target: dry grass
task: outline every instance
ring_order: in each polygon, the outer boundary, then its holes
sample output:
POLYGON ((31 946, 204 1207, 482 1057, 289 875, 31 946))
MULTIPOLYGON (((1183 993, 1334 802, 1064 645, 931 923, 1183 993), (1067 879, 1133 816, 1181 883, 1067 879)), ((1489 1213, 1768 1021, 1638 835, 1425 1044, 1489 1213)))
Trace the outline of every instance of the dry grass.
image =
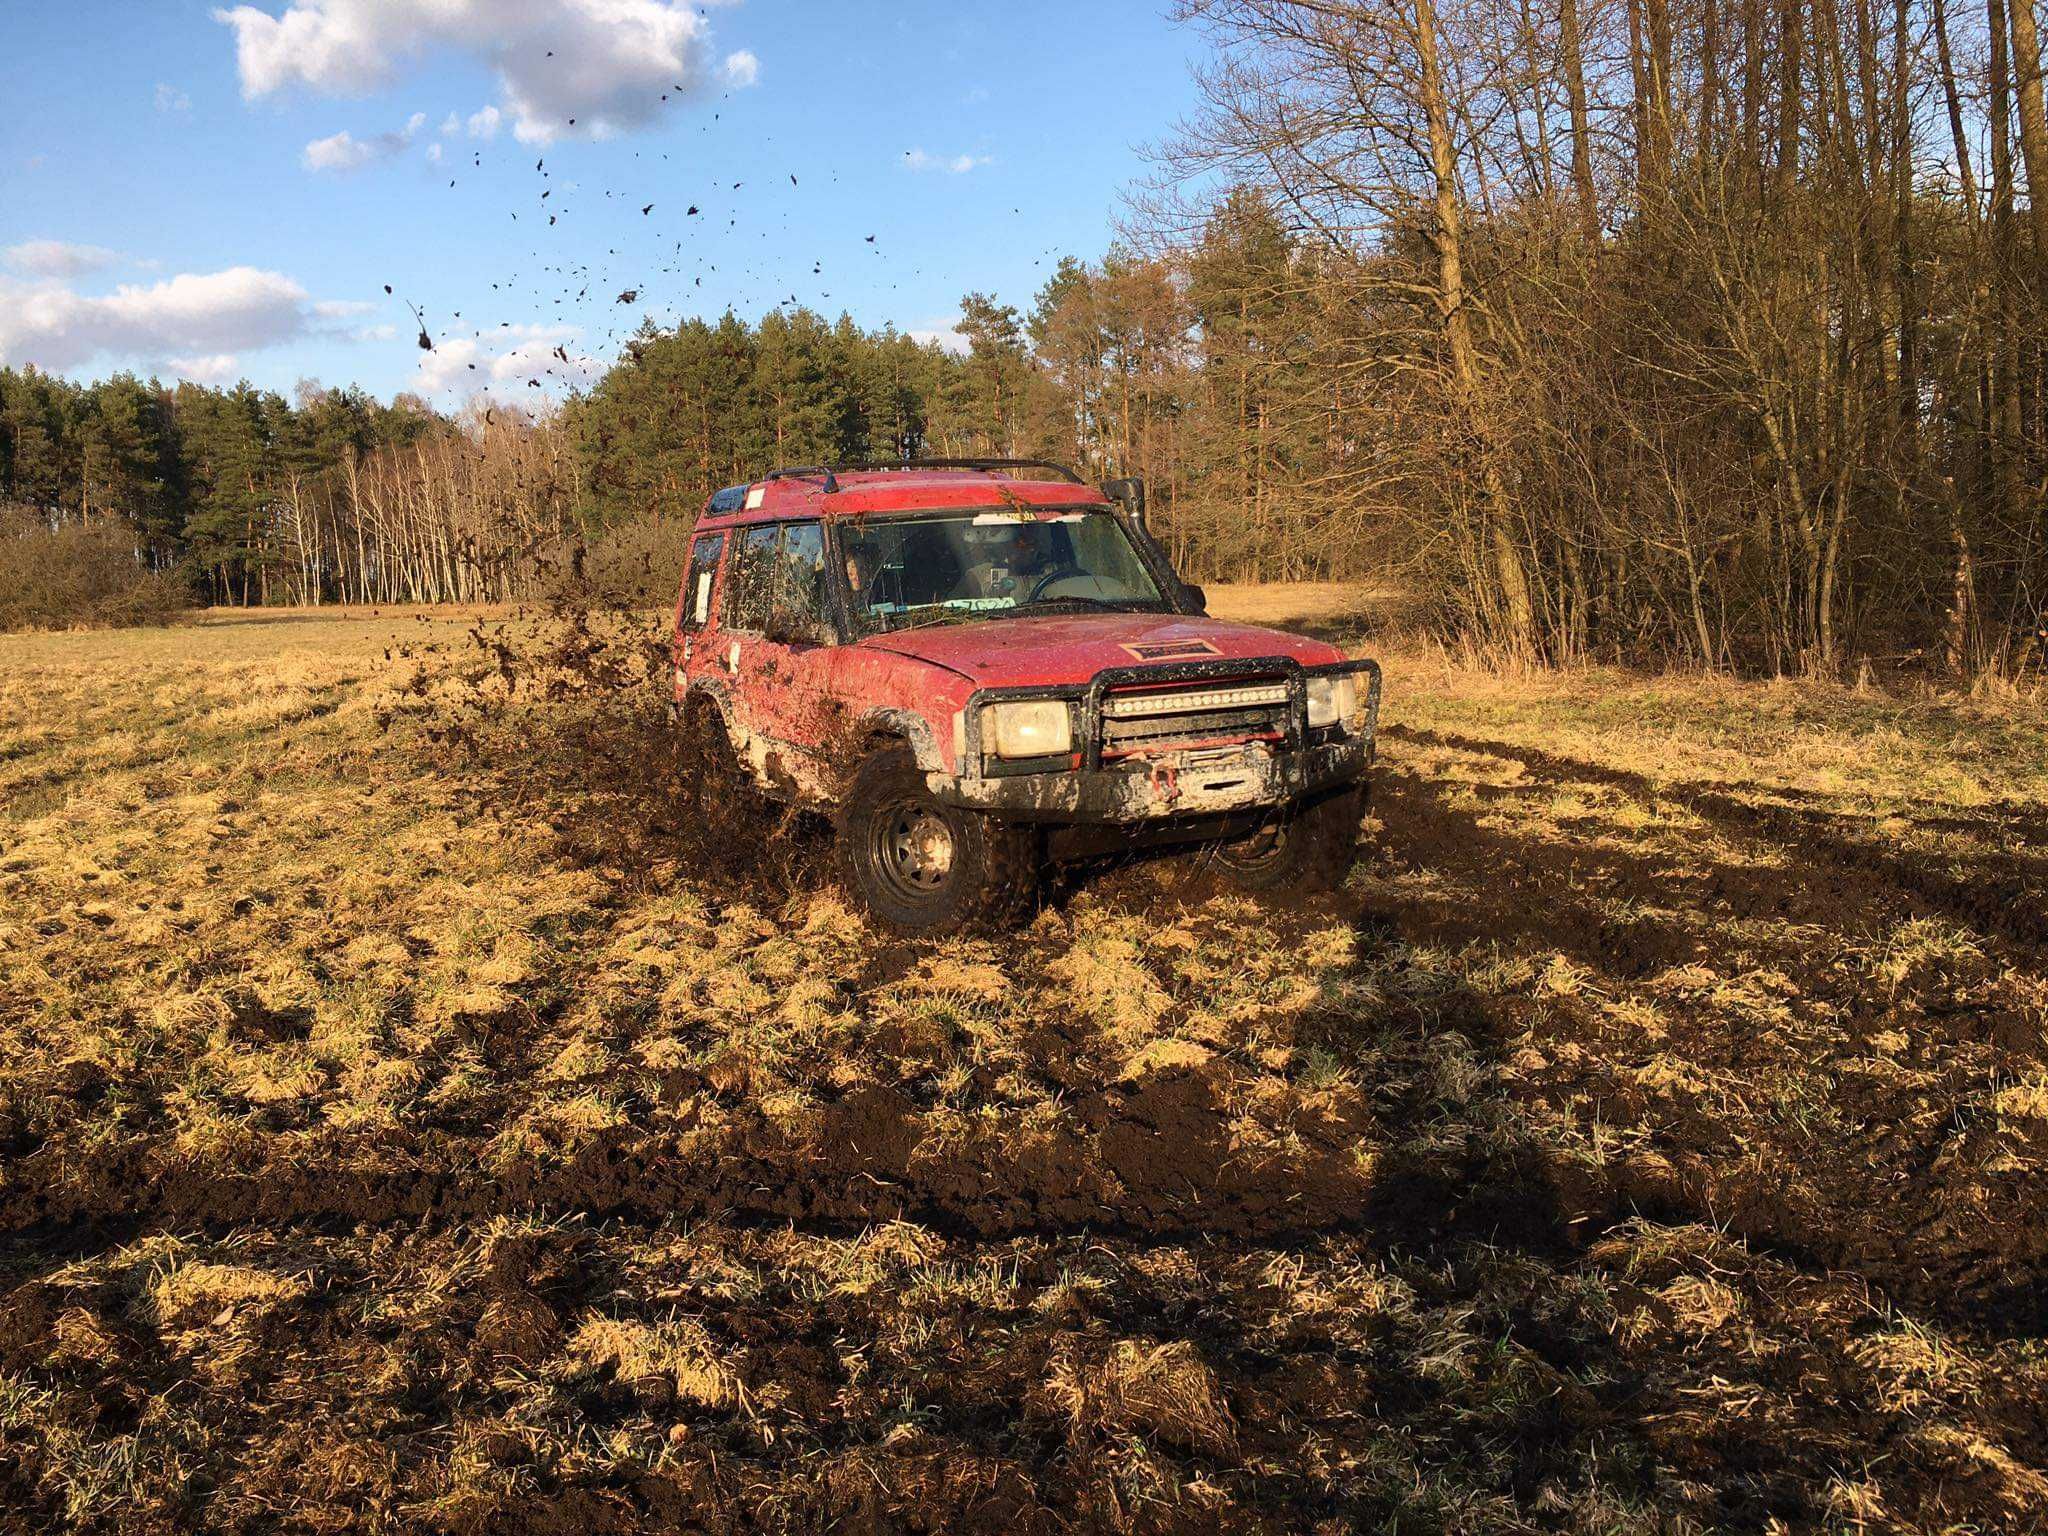
POLYGON ((1099 1359, 1088 1359, 1067 1351, 1057 1358, 1045 1389, 1050 1404, 1066 1417, 1077 1435, 1151 1434, 1164 1443, 1212 1457, 1230 1457, 1238 1449, 1236 1428, 1216 1377, 1188 1342, 1153 1343, 1123 1338, 1099 1359))
MULTIPOLYGON (((658 800, 596 797, 546 708, 528 718, 520 790, 433 736, 483 614, 225 616, 170 630, 0 639, 0 1503, 32 1526, 107 1529, 727 1528, 1424 1528, 1444 1530, 2038 1529, 2047 1374, 2037 1301, 2048 1250, 2048 982, 2038 942, 2048 731, 2013 706, 1612 675, 1507 680, 1396 654, 1369 858, 1338 899, 1302 908, 1248 902, 1185 861, 1094 872, 1018 935, 903 946, 869 933, 800 841, 789 881, 718 876, 658 800)), ((1217 613, 1353 627, 1353 594, 1216 591, 1217 613)))

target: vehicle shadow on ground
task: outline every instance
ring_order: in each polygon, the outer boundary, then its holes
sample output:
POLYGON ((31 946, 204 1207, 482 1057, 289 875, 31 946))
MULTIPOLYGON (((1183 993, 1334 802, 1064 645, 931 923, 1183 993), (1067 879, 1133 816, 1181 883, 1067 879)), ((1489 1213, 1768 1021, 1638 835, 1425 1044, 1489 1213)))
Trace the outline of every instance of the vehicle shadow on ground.
POLYGON ((1820 878, 1782 889, 1816 919, 1838 923, 1847 915, 1843 898, 1868 897, 1881 909, 1911 908, 1914 916, 1940 916, 2027 947, 2048 944, 2048 818, 2038 807, 1989 805, 1974 813, 1911 817, 1915 825, 1934 831, 1967 833, 1981 840, 1975 855, 1947 854, 1941 861, 1900 851, 1877 815, 1837 805, 1833 797, 1810 791, 1768 790, 1745 797, 1720 784, 1654 780, 1643 774, 1519 745, 1394 724, 1384 733, 1398 742, 1502 758, 1519 763, 1548 786, 1591 785, 1614 790, 1644 805, 1675 804, 1710 823, 1726 837, 1794 851, 1820 878))
POLYGON ((2000 1335, 2038 1333, 2048 1320, 2048 1287, 2041 1282, 2048 1200, 2020 1185, 1999 1189, 2002 1217, 1979 1216, 1989 1192, 1970 1168, 1996 1156, 1979 1105, 1984 1073, 2020 1073, 2048 1058, 2028 989, 2039 984, 2038 904, 2015 911, 2000 894, 2009 883, 2034 892, 2038 866, 1984 829, 1982 862, 1919 863, 1874 845, 1869 820, 1846 812, 1756 806, 1716 790, 1676 791, 1621 772, 1487 741, 1402 731, 1374 793, 1385 863, 1365 883, 1404 942, 1495 950, 1537 972, 1511 1023, 1533 1060, 1515 1069, 1515 1093, 1538 1113, 1592 1115, 1631 1150, 1608 1160, 1540 1153, 1578 1242, 1633 1214, 1720 1226, 1808 1271, 1849 1271, 1882 1288, 1894 1306, 2000 1335), (1532 775, 1508 784, 1432 783, 1408 748, 1443 746, 1529 766, 1532 775), (1886 1070, 1876 1055, 1901 1043, 1933 1073, 1886 1070), (1607 790, 1626 797, 1619 811, 1577 804, 1577 794, 1607 790), (1698 819, 1644 822, 1662 803, 1698 819), (1938 946, 1932 958, 1915 958, 1915 943, 1938 946))
MULTIPOLYGON (((1455 1281, 1433 1298, 1452 1310, 1491 1304, 1490 1267, 1541 1277, 1528 1294, 1571 1299, 1560 1309, 1533 1303, 1501 1314, 1503 1344, 1582 1366, 1575 1390, 1555 1398, 1541 1434, 1517 1435, 1515 1454, 1549 1470, 1517 1488, 1556 1487, 1557 1451, 1599 1445, 1618 1467, 1669 1465, 1673 1453, 1711 1488, 1715 1518, 1739 1527, 1827 1515, 1828 1444, 1881 1439, 1884 1421, 1866 1392, 1812 1383, 1855 1368, 1850 1317, 1884 1315, 2004 1340, 2038 1337, 2045 1317, 2038 1265, 2039 1198, 1994 1223, 1968 1223, 1955 1188, 1907 1176, 1933 1160, 1930 1148, 1897 1133, 1906 1107, 1858 1102, 1837 1146, 1822 1149, 1772 1119, 1773 1077, 1797 1071, 1787 1041, 1733 1039, 1726 1020, 1674 1018, 1671 1038, 1651 1047, 1603 1017, 1603 1002, 1696 953, 1728 962, 1710 943, 1729 890, 1752 897, 1746 912, 1789 915, 1797 934, 1742 933, 1750 966, 1780 964, 1820 997, 1819 1012, 1856 1007, 1855 984, 1817 969, 1830 944, 1815 927, 1919 910, 1925 892, 1864 889, 1862 907, 1815 883, 1812 865, 1765 871, 1733 860, 1701 870, 1615 837, 1572 839, 1517 819, 1508 799, 1425 778, 1396 763, 1376 783, 1377 833, 1354 891, 1359 978, 1384 995, 1386 955, 1452 972, 1422 1013, 1396 1008, 1409 1056, 1383 1038, 1372 1051, 1383 1070, 1376 1107, 1384 1143, 1358 1232, 1386 1264, 1411 1259, 1455 1281), (1694 1374, 1672 1359, 1645 1377, 1645 1354, 1624 1342, 1670 1314, 1636 1276, 1670 1277, 1669 1255, 1697 1244, 1730 1244, 1729 1255, 1706 1262, 1769 1270, 1757 1303, 1775 1339, 1703 1354, 1694 1374), (1663 1060, 1694 1059, 1744 1075, 1750 1097, 1645 1091, 1663 1060), (1741 1412, 1710 1423, 1691 1404, 1739 1382, 1731 1397, 1773 1394, 1804 1433, 1786 1436, 1741 1412), (1656 910, 1633 902, 1619 919, 1604 896, 1648 882, 1665 887, 1656 910), (1485 972, 1536 980, 1480 987, 1438 956, 1463 955, 1485 972), (1569 957, 1551 996, 1544 985, 1558 957, 1569 957), (1616 1323, 1622 1297, 1636 1321, 1616 1323), (1602 1152, 1603 1128, 1622 1150, 1602 1152)), ((1326 1041, 1390 1021, 1371 1012, 1319 1021, 1326 1041)), ((1701 1283, 1679 1264, 1673 1296, 1701 1283)), ((1634 1491, 1653 1502, 1659 1477, 1634 1491)))

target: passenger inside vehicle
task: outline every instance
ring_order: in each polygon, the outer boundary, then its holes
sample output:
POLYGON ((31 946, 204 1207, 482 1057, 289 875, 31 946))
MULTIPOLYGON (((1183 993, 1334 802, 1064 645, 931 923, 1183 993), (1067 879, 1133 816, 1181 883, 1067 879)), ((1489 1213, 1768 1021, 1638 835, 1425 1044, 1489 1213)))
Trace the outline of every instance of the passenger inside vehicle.
POLYGON ((1165 601, 1119 523, 1111 514, 1092 511, 1042 519, 967 511, 914 518, 876 520, 844 534, 848 587, 855 613, 886 628, 1011 610, 1046 602, 1086 603, 1093 606, 1160 607, 1165 601))

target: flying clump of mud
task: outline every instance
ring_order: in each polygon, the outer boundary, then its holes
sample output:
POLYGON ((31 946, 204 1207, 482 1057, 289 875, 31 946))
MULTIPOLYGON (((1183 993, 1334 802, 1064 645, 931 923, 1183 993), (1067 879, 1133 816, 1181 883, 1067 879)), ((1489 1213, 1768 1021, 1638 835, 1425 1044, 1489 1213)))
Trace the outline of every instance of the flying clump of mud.
POLYGON ((456 645, 417 656, 398 703, 382 715, 387 731, 405 722, 429 751, 455 771, 486 808, 553 828, 568 862, 619 870, 629 881, 642 872, 674 865, 693 878, 746 887, 778 898, 820 874, 826 840, 815 820, 768 800, 742 771, 725 739, 675 709, 671 617, 638 599, 569 574, 549 602, 477 618, 456 645))

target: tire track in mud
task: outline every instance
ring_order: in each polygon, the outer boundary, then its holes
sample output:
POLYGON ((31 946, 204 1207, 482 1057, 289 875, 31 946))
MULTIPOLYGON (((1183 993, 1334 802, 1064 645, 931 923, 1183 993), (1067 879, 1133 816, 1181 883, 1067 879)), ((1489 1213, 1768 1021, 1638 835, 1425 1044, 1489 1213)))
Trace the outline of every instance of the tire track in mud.
MULTIPOLYGON (((427 1316, 411 1315, 401 1334, 406 1369, 392 1371, 394 1327, 358 1304, 451 1264, 472 1233, 266 1235, 256 1262, 318 1276, 317 1300, 258 1313, 239 1325, 268 1351, 261 1392, 206 1379, 145 1327, 124 1326, 103 1286, 33 1280, 0 1297, 0 1368, 39 1369, 54 1337, 88 1319, 115 1339, 123 1385, 205 1409, 221 1442, 242 1448, 274 1443, 291 1405, 308 1404, 353 1441, 366 1420, 384 1433, 396 1413, 448 1444, 549 1380, 553 1405, 598 1430, 670 1431, 661 1476, 599 1485, 634 1497, 609 1506, 621 1521, 569 1529, 746 1530, 771 1522, 712 1516, 742 1489, 796 1496, 810 1517, 773 1523, 778 1530, 1127 1530, 1090 1504, 1111 1438, 1095 1439, 1096 1417, 1070 1416, 1047 1386, 1124 1351, 1150 1353, 1166 1340, 1203 1401, 1221 1406, 1221 1433, 1189 1435, 1161 1416, 1109 1415, 1105 1430, 1144 1433, 1180 1471, 1212 1480, 1211 1496, 1191 1515, 1142 1530, 1368 1529, 1387 1523, 1371 1481, 1350 1475, 1393 1424, 1428 1441, 1435 1470, 1463 1467, 1469 1446, 1483 1484, 1526 1497, 1549 1476, 1574 1476, 1583 1450, 1626 1422, 1633 1385, 1595 1311, 1547 1296, 1541 1276, 1467 1255, 1455 1272, 1404 1266, 1417 1306, 1463 1331, 1469 1303, 1489 1308, 1484 1344, 1518 1350, 1518 1382, 1539 1374, 1574 1411, 1503 1414, 1479 1376, 1426 1386, 1408 1360, 1441 1336, 1402 1315, 1358 1336, 1301 1316, 1261 1250, 1222 1243, 1153 1250, 1076 1233, 1059 1243, 1010 1245, 996 1259, 1012 1297, 991 1307, 934 1307, 911 1291, 935 1265, 983 1259, 916 1242, 917 1270, 889 1268, 857 1287, 804 1283, 816 1271, 781 1231, 695 1231, 675 1242, 766 1273, 764 1286, 738 1294, 649 1253, 637 1233, 583 1224, 488 1238, 427 1316), (579 1370, 574 1334, 594 1315, 640 1330, 686 1308, 717 1353, 720 1373, 752 1397, 711 1405, 619 1367, 579 1370), (1018 1495, 992 1524, 986 1501, 995 1485, 977 1473, 964 1500, 925 1487, 915 1460, 936 1455, 983 1471, 1000 1465, 1018 1495), (842 1455, 896 1511, 822 1508, 816 1472, 842 1455), (912 1309, 943 1319, 939 1346, 875 1347, 912 1309), (909 1461, 895 1433, 896 1404, 914 1399, 927 1418, 909 1461), (1500 1429, 1515 1431, 1519 1460, 1510 1473, 1485 1456, 1500 1429), (649 1267, 673 1285, 650 1296, 649 1267), (846 1341, 861 1343, 861 1361, 849 1369, 846 1341), (1219 1517, 1216 1489, 1235 1495, 1219 1517)), ((543 1489, 530 1485, 461 1530, 518 1530, 543 1489)), ((1336 1242, 1307 1256, 1312 1270, 1338 1276, 1356 1250, 1336 1242)), ((417 1461, 389 1465, 387 1486, 410 1494, 417 1461)), ((278 1458, 279 1493, 292 1497, 299 1458, 278 1458)), ((535 1421, 497 1417, 493 1445, 535 1421)))
POLYGON ((25 1160, 19 1187, 0 1206, 0 1256, 81 1254, 163 1231, 226 1234, 243 1227, 419 1224, 455 1228, 499 1216, 580 1213, 644 1223, 711 1219, 842 1232, 896 1219, 915 1222, 945 1236, 987 1240, 1091 1234, 1139 1244, 1209 1237, 1278 1246, 1396 1226, 1408 1240, 1479 1234, 1555 1249, 1554 1224, 1518 1189, 1511 1198, 1487 1198, 1498 1182, 1476 1165, 1428 1163, 1389 1143, 1386 1125, 1356 1124, 1276 1168, 1234 1160, 1224 1136, 1226 1085, 1201 1072, 1167 1073, 1115 1103, 1110 1094, 1076 1108, 1084 1133, 933 1158, 921 1155, 925 1118, 894 1089, 859 1089, 825 1110, 822 1124, 806 1139, 785 1138, 765 1120, 751 1120, 709 1147, 678 1134, 620 1129, 554 1166, 487 1167, 483 1145, 439 1144, 433 1162, 401 1166, 367 1146, 350 1159, 227 1168, 163 1156, 159 1141, 99 1153, 88 1172, 49 1152, 25 1160), (1360 1171, 1352 1152, 1361 1139, 1386 1149, 1370 1177, 1360 1171))

